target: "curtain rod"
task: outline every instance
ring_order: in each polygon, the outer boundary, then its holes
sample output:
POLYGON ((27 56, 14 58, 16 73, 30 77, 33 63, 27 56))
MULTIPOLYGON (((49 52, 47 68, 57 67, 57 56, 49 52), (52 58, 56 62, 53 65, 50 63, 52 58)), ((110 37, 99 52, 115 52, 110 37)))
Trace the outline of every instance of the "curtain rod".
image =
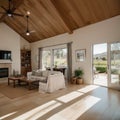
POLYGON ((55 46, 62 45, 70 43, 72 44, 74 42, 67 42, 69 43, 64 43, 53 45, 41 47, 38 48, 43 48, 55 46))

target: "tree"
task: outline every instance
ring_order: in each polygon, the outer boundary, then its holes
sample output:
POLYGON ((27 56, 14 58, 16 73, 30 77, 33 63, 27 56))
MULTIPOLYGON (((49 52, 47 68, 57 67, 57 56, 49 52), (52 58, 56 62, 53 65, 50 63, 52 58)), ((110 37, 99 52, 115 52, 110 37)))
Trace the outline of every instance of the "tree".
POLYGON ((106 58, 104 57, 101 59, 104 61, 106 61, 106 58))
POLYGON ((96 57, 96 61, 97 60, 100 58, 96 57))

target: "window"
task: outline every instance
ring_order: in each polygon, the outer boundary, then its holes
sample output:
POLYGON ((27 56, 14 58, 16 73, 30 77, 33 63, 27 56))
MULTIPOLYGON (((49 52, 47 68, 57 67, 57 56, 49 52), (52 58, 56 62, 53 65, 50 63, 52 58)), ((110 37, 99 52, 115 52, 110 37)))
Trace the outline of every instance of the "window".
POLYGON ((67 65, 67 49, 66 48, 62 48, 60 49, 56 49, 52 50, 54 51, 54 66, 62 67, 66 67, 67 65))
MULTIPOLYGON (((40 61, 39 65, 41 69, 48 70, 60 71, 64 74, 66 78, 69 77, 68 80, 70 77, 68 75, 68 71, 71 71, 70 69, 72 68, 67 66, 71 64, 68 63, 72 62, 71 61, 69 62, 69 61, 71 58, 71 56, 69 60, 68 61, 68 56, 69 50, 68 44, 63 44, 61 45, 57 45, 59 46, 55 45, 55 46, 53 45, 54 46, 45 47, 41 49, 38 50, 40 50, 39 63, 40 61)), ((69 46, 71 46, 71 43, 68 43, 70 44, 69 46)), ((71 73, 70 75, 72 75, 71 73)))
POLYGON ((42 53, 42 69, 45 69, 47 67, 51 67, 51 51, 49 50, 43 50, 42 53))
POLYGON ((56 47, 48 48, 44 48, 42 51, 42 69, 50 68, 59 67, 57 68, 62 67, 68 68, 67 67, 67 50, 66 46, 62 47, 64 46, 58 46, 56 47))

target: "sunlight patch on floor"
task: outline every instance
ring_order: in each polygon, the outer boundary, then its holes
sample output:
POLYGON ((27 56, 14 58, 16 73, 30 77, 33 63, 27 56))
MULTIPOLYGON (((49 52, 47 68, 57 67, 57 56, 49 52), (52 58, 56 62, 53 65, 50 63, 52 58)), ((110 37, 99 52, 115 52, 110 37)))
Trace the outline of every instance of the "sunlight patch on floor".
POLYGON ((69 102, 74 99, 79 97, 84 94, 79 92, 73 91, 75 92, 71 92, 71 93, 65 95, 58 98, 56 99, 58 100, 65 103, 69 102))
POLYGON ((13 119, 14 120, 25 120, 30 119, 28 120, 33 120, 37 119, 50 111, 61 105, 62 104, 56 101, 53 100, 49 102, 44 104, 29 111, 13 119))
POLYGON ((100 101, 100 98, 99 98, 92 96, 87 96, 85 97, 79 101, 75 103, 61 111, 55 114, 46 120, 76 120, 78 118, 93 106, 98 102, 100 101))
POLYGON ((18 112, 13 112, 8 114, 7 114, 1 117, 0 116, 0 120, 2 120, 18 112))
POLYGON ((78 90, 80 92, 86 93, 91 91, 99 87, 99 86, 94 85, 90 85, 88 86, 87 86, 78 90))

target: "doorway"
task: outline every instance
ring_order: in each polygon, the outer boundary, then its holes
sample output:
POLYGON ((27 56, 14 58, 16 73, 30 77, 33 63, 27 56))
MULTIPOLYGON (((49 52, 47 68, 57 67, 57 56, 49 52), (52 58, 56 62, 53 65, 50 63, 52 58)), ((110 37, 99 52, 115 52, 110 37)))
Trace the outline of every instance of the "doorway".
POLYGON ((102 43, 104 44, 97 44, 93 45, 93 83, 97 85, 108 86, 108 76, 107 72, 108 74, 107 69, 108 62, 107 59, 108 59, 107 54, 107 43, 102 43))
POLYGON ((115 42, 117 43, 108 43, 110 44, 106 43, 98 44, 93 45, 93 83, 97 85, 100 85, 113 88, 115 89, 119 89, 120 91, 120 42, 115 42))

